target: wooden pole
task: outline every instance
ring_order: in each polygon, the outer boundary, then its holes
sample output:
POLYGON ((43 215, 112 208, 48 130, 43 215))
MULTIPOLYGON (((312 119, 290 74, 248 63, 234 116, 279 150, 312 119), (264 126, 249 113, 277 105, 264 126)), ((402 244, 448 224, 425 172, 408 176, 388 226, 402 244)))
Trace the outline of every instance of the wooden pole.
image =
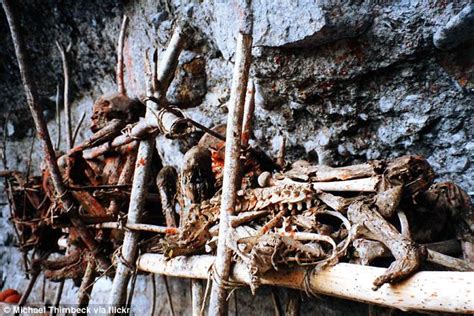
MULTIPOLYGON (((426 271, 418 272, 408 279, 398 284, 390 285, 386 284, 376 291, 372 290, 374 279, 384 273, 384 268, 343 263, 336 265, 314 273, 305 273, 305 269, 299 268, 266 273, 261 279, 261 284, 285 287, 300 290, 305 290, 304 281, 306 275, 310 289, 314 292, 324 295, 334 296, 355 301, 400 309, 405 311, 444 312, 474 314, 474 300, 472 300, 472 284, 474 284, 474 272, 464 272, 426 271)), ((206 255, 187 257, 178 257, 170 260, 159 254, 143 254, 138 261, 138 268, 143 271, 183 278, 207 279, 209 270, 215 261, 215 256, 206 255)), ((231 281, 250 284, 251 277, 244 263, 236 263, 231 272, 231 281)))
MULTIPOLYGON (((153 136, 140 142, 134 174, 127 221, 127 225, 136 224, 140 223, 147 191, 147 186, 149 175, 150 165, 155 143, 153 136)), ((115 275, 109 299, 109 305, 117 307, 124 306, 126 302, 127 287, 131 274, 128 264, 134 264, 137 256, 137 244, 139 236, 139 232, 135 231, 126 231, 123 244, 121 251, 121 260, 118 261, 115 275)), ((173 77, 181 50, 183 46, 185 38, 181 28, 177 27, 171 39, 160 66, 158 77, 162 88, 163 93, 166 91, 173 77)), ((151 120, 155 117, 152 111, 158 110, 157 105, 151 101, 147 102, 146 120, 151 120)), ((150 87, 148 93, 150 94, 152 88, 150 87)))
MULTIPOLYGON (((230 231, 230 218, 236 206, 236 193, 240 186, 241 177, 239 168, 241 144, 242 123, 245 99, 251 62, 252 37, 251 34, 252 28, 249 16, 243 19, 244 25, 238 35, 235 61, 229 106, 229 112, 227 120, 226 135, 225 157, 223 183, 221 199, 219 233, 216 261, 214 268, 214 278, 219 282, 213 282, 210 296, 209 315, 226 315, 228 310, 227 297, 227 291, 223 284, 228 280, 231 266, 231 251, 227 246, 227 241, 230 231)), ((243 9, 244 15, 249 15, 249 7, 243 9)))
POLYGON ((39 100, 36 88, 36 84, 32 77, 28 62, 29 60, 16 16, 10 0, 4 0, 2 3, 9 25, 14 46, 19 68, 22 81, 24 87, 28 105, 34 121, 39 141, 40 141, 45 157, 45 162, 50 173, 52 182, 57 196, 66 211, 71 222, 80 237, 89 250, 95 254, 101 268, 104 270, 110 265, 109 261, 99 249, 98 245, 90 231, 86 227, 78 215, 76 206, 73 203, 70 195, 66 189, 56 160, 55 154, 49 133, 39 100))
POLYGON ((202 316, 201 310, 204 303, 203 301, 204 297, 204 287, 201 280, 197 279, 192 279, 191 282, 192 305, 192 316, 202 316))

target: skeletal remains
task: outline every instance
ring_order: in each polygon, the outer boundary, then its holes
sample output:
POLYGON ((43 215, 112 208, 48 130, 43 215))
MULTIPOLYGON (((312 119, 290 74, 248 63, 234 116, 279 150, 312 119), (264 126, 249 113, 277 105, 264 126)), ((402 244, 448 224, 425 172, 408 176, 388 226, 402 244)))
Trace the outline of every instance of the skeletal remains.
MULTIPOLYGON (((385 273, 374 280, 374 290, 386 283, 396 283, 409 277, 429 262, 437 267, 458 270, 474 270, 474 215, 468 195, 453 183, 433 183, 435 175, 425 158, 409 156, 338 168, 311 164, 305 161, 297 161, 287 168, 280 156, 277 163, 257 148, 245 145, 241 154, 242 187, 237 196, 237 206, 231 221, 231 234, 227 243, 234 253, 234 259, 245 263, 252 277, 251 287, 253 291, 259 286, 259 277, 268 271, 303 266, 320 269, 343 260, 361 264, 390 264, 385 273), (438 245, 446 240, 447 250, 438 245), (456 257, 450 257, 435 250, 440 250, 456 257), (434 249, 430 249, 433 242, 439 242, 434 249)), ((56 281, 66 278, 78 279, 84 275, 88 263, 94 260, 97 253, 115 260, 122 260, 120 255, 124 226, 122 222, 127 215, 131 184, 135 166, 144 162, 137 161, 137 141, 161 131, 172 137, 186 137, 196 124, 183 116, 179 109, 168 108, 166 100, 146 99, 160 104, 159 123, 154 125, 142 117, 145 111, 144 100, 132 100, 126 96, 122 74, 118 72, 119 93, 99 98, 94 105, 91 128, 95 135, 57 159, 63 179, 79 212, 78 216, 92 233, 101 250, 95 253, 88 248, 68 219, 68 213, 55 193, 48 170, 44 168, 42 177, 26 178, 19 173, 11 172, 2 173, 7 179, 7 189, 12 208, 12 218, 22 250, 37 249, 43 257, 31 263, 30 269, 41 267, 48 278, 56 281), (65 252, 56 244, 66 237, 69 251, 58 259, 48 260, 44 258, 52 252, 65 252)), ((169 166, 162 166, 158 154, 154 156, 143 223, 167 226, 166 234, 143 233, 139 245, 143 252, 160 252, 171 258, 215 251, 218 232, 224 142, 220 136, 223 126, 207 131, 201 141, 187 152, 180 172, 169 166)))

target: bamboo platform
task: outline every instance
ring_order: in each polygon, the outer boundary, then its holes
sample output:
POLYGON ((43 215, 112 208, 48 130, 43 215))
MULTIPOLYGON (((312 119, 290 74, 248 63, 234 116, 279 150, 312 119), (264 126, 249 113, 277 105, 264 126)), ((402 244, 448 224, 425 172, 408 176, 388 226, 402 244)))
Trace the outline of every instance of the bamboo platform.
MULTIPOLYGON (((421 271, 417 273, 407 280, 397 285, 385 285, 376 291, 372 290, 374 279, 383 273, 385 269, 381 268, 344 263, 340 263, 310 276, 309 281, 311 288, 315 293, 394 308, 406 311, 445 312, 468 314, 474 314, 474 272, 421 271)), ((169 260, 159 254, 142 254, 138 261, 138 268, 143 271, 181 278, 207 279, 216 256, 206 255, 187 257, 179 257, 169 260)), ((300 268, 289 271, 281 271, 270 273, 261 278, 261 283, 265 285, 271 285, 303 290, 305 270, 300 268)), ((231 272, 231 280, 248 284, 250 279, 246 267, 242 264, 236 262, 231 272)))

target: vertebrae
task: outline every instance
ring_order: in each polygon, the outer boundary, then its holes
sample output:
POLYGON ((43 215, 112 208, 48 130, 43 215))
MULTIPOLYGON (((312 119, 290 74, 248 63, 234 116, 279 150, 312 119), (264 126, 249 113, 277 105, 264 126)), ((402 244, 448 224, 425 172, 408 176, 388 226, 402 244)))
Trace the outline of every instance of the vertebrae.
MULTIPOLYGON (((287 209, 294 212, 298 211, 302 211, 310 208, 318 203, 317 196, 317 192, 313 190, 310 184, 302 184, 300 185, 288 184, 280 186, 242 190, 238 192, 237 205, 235 211, 237 213, 266 210, 273 211, 281 211, 287 209)), ((220 195, 218 192, 214 197, 200 204, 194 204, 190 208, 186 218, 181 226, 177 235, 167 237, 165 243, 166 253, 171 257, 187 253, 195 252, 204 246, 209 236, 209 228, 218 221, 220 208, 220 195)))

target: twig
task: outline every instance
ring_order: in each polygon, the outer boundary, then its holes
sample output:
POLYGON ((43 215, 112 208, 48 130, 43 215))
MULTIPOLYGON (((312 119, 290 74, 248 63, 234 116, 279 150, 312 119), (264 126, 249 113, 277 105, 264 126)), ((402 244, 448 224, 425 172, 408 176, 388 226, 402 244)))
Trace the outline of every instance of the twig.
POLYGON ((94 282, 96 277, 96 264, 94 259, 88 261, 87 265, 86 270, 82 279, 78 295, 78 306, 81 308, 89 306, 90 295, 92 291, 94 282))
POLYGON ((65 187, 57 164, 55 155, 51 140, 43 114, 36 89, 36 84, 32 78, 25 47, 14 11, 11 4, 11 0, 5 0, 2 3, 10 28, 23 85, 24 87, 28 105, 34 121, 37 132, 38 138, 40 140, 45 157, 45 162, 50 173, 54 188, 57 195, 61 201, 63 206, 68 213, 70 221, 76 229, 79 235, 90 251, 97 253, 96 258, 99 260, 101 267, 108 267, 109 263, 103 254, 98 251, 98 246, 93 236, 87 229, 78 215, 77 210, 70 197, 65 187))
POLYGON ((242 123, 246 93, 251 62, 251 52, 252 44, 250 10, 247 2, 247 7, 241 9, 244 15, 243 22, 245 29, 241 29, 238 35, 235 61, 229 106, 229 112, 227 120, 226 133, 225 160, 223 174, 223 181, 220 212, 219 234, 215 266, 215 276, 218 281, 213 283, 210 297, 209 312, 210 315, 227 315, 228 305, 226 300, 227 296, 227 289, 221 285, 229 279, 232 257, 232 253, 227 244, 227 239, 230 234, 231 229, 230 227, 231 223, 230 218, 236 206, 236 192, 240 183, 240 159, 242 123))
POLYGON ((168 280, 166 275, 162 275, 163 280, 165 287, 166 295, 168 303, 170 315, 173 316, 175 315, 174 308, 173 304, 172 297, 169 287, 168 280))
MULTIPOLYGON (((56 289, 55 295, 53 303, 53 307, 59 307, 64 287, 65 281, 64 279, 60 281, 56 289)), ((53 316, 57 313, 56 312, 54 308, 51 312, 51 315, 53 316)))
POLYGON ((43 274, 42 282, 41 293, 41 301, 44 305, 45 301, 45 292, 46 282, 46 278, 43 274))
MULTIPOLYGON (((32 139, 29 152, 28 159, 27 167, 25 177, 26 181, 28 181, 31 170, 32 158, 33 151, 36 138, 36 135, 34 135, 32 139)), ((26 194, 25 195, 26 197, 26 194)))
MULTIPOLYGON (((136 224, 140 222, 147 192, 147 188, 146 184, 148 180, 152 155, 154 148, 154 137, 140 142, 137 158, 137 162, 134 173, 133 183, 127 219, 127 224, 136 224)), ((174 74, 178 59, 184 43, 184 35, 178 26, 175 30, 160 66, 160 71, 158 75, 163 93, 167 90, 169 84, 174 74)), ((109 304, 116 307, 124 305, 126 297, 127 287, 130 276, 130 270, 121 260, 118 264, 109 299, 109 304)), ((122 258, 128 262, 135 262, 137 254, 137 243, 139 236, 138 232, 129 231, 125 233, 124 242, 122 248, 122 258)), ((145 121, 151 120, 153 116, 153 110, 156 110, 156 106, 152 103, 147 106, 145 121)), ((153 95, 151 88, 150 78, 147 79, 147 95, 153 95)), ((160 99, 160 95, 156 94, 154 96, 160 99)))
POLYGON ((130 188, 133 186, 130 184, 117 184, 115 185, 107 185, 87 186, 78 186, 76 185, 67 187, 68 190, 77 191, 83 191, 81 190, 88 191, 102 190, 117 189, 123 189, 130 188))
POLYGON ((19 306, 24 306, 33 288, 40 273, 40 270, 38 269, 33 271, 30 277, 29 283, 28 283, 27 287, 22 295, 20 300, 18 303, 19 306))
MULTIPOLYGON (((31 273, 29 282, 18 303, 19 306, 24 306, 38 278, 41 271, 37 263, 35 263, 35 259, 36 253, 34 250, 32 255, 31 262, 32 260, 31 267, 31 273)), ((40 260, 44 259, 48 257, 50 253, 47 253, 40 256, 40 260)))
POLYGON ((131 282, 126 305, 127 309, 131 310, 132 304, 134 293, 135 287, 138 274, 138 271, 136 267, 135 269, 132 276, 131 282))
POLYGON ((61 56, 63 68, 64 84, 63 98, 65 117, 66 127, 67 141, 68 149, 71 149, 73 147, 72 136, 72 128, 70 108, 69 101, 69 69, 67 59, 67 52, 69 52, 70 46, 66 49, 56 40, 56 44, 61 56))
POLYGON ((76 140, 80 129, 83 122, 86 116, 86 112, 84 112, 81 117, 76 127, 75 128, 73 135, 72 142, 73 147, 74 145, 76 140))
POLYGON ((150 312, 150 316, 154 316, 156 307, 156 294, 157 296, 156 289, 156 283, 155 274, 151 273, 150 273, 152 288, 152 306, 150 312))
POLYGON ((60 105, 60 86, 58 83, 56 91, 55 105, 56 111, 55 115, 57 130, 57 135, 55 149, 56 150, 58 151, 60 149, 61 135, 61 124, 60 105))
POLYGON ((126 95, 126 91, 124 79, 124 60, 123 56, 124 44, 124 40, 126 29, 128 22, 128 17, 124 14, 121 26, 120 31, 117 49, 117 61, 116 76, 118 91, 121 94, 126 95))
POLYGON ((248 145, 250 137, 252 133, 252 123, 254 114, 255 106, 255 88, 253 80, 249 80, 247 92, 245 99, 244 111, 242 127, 242 132, 241 143, 243 148, 246 148, 248 145))

